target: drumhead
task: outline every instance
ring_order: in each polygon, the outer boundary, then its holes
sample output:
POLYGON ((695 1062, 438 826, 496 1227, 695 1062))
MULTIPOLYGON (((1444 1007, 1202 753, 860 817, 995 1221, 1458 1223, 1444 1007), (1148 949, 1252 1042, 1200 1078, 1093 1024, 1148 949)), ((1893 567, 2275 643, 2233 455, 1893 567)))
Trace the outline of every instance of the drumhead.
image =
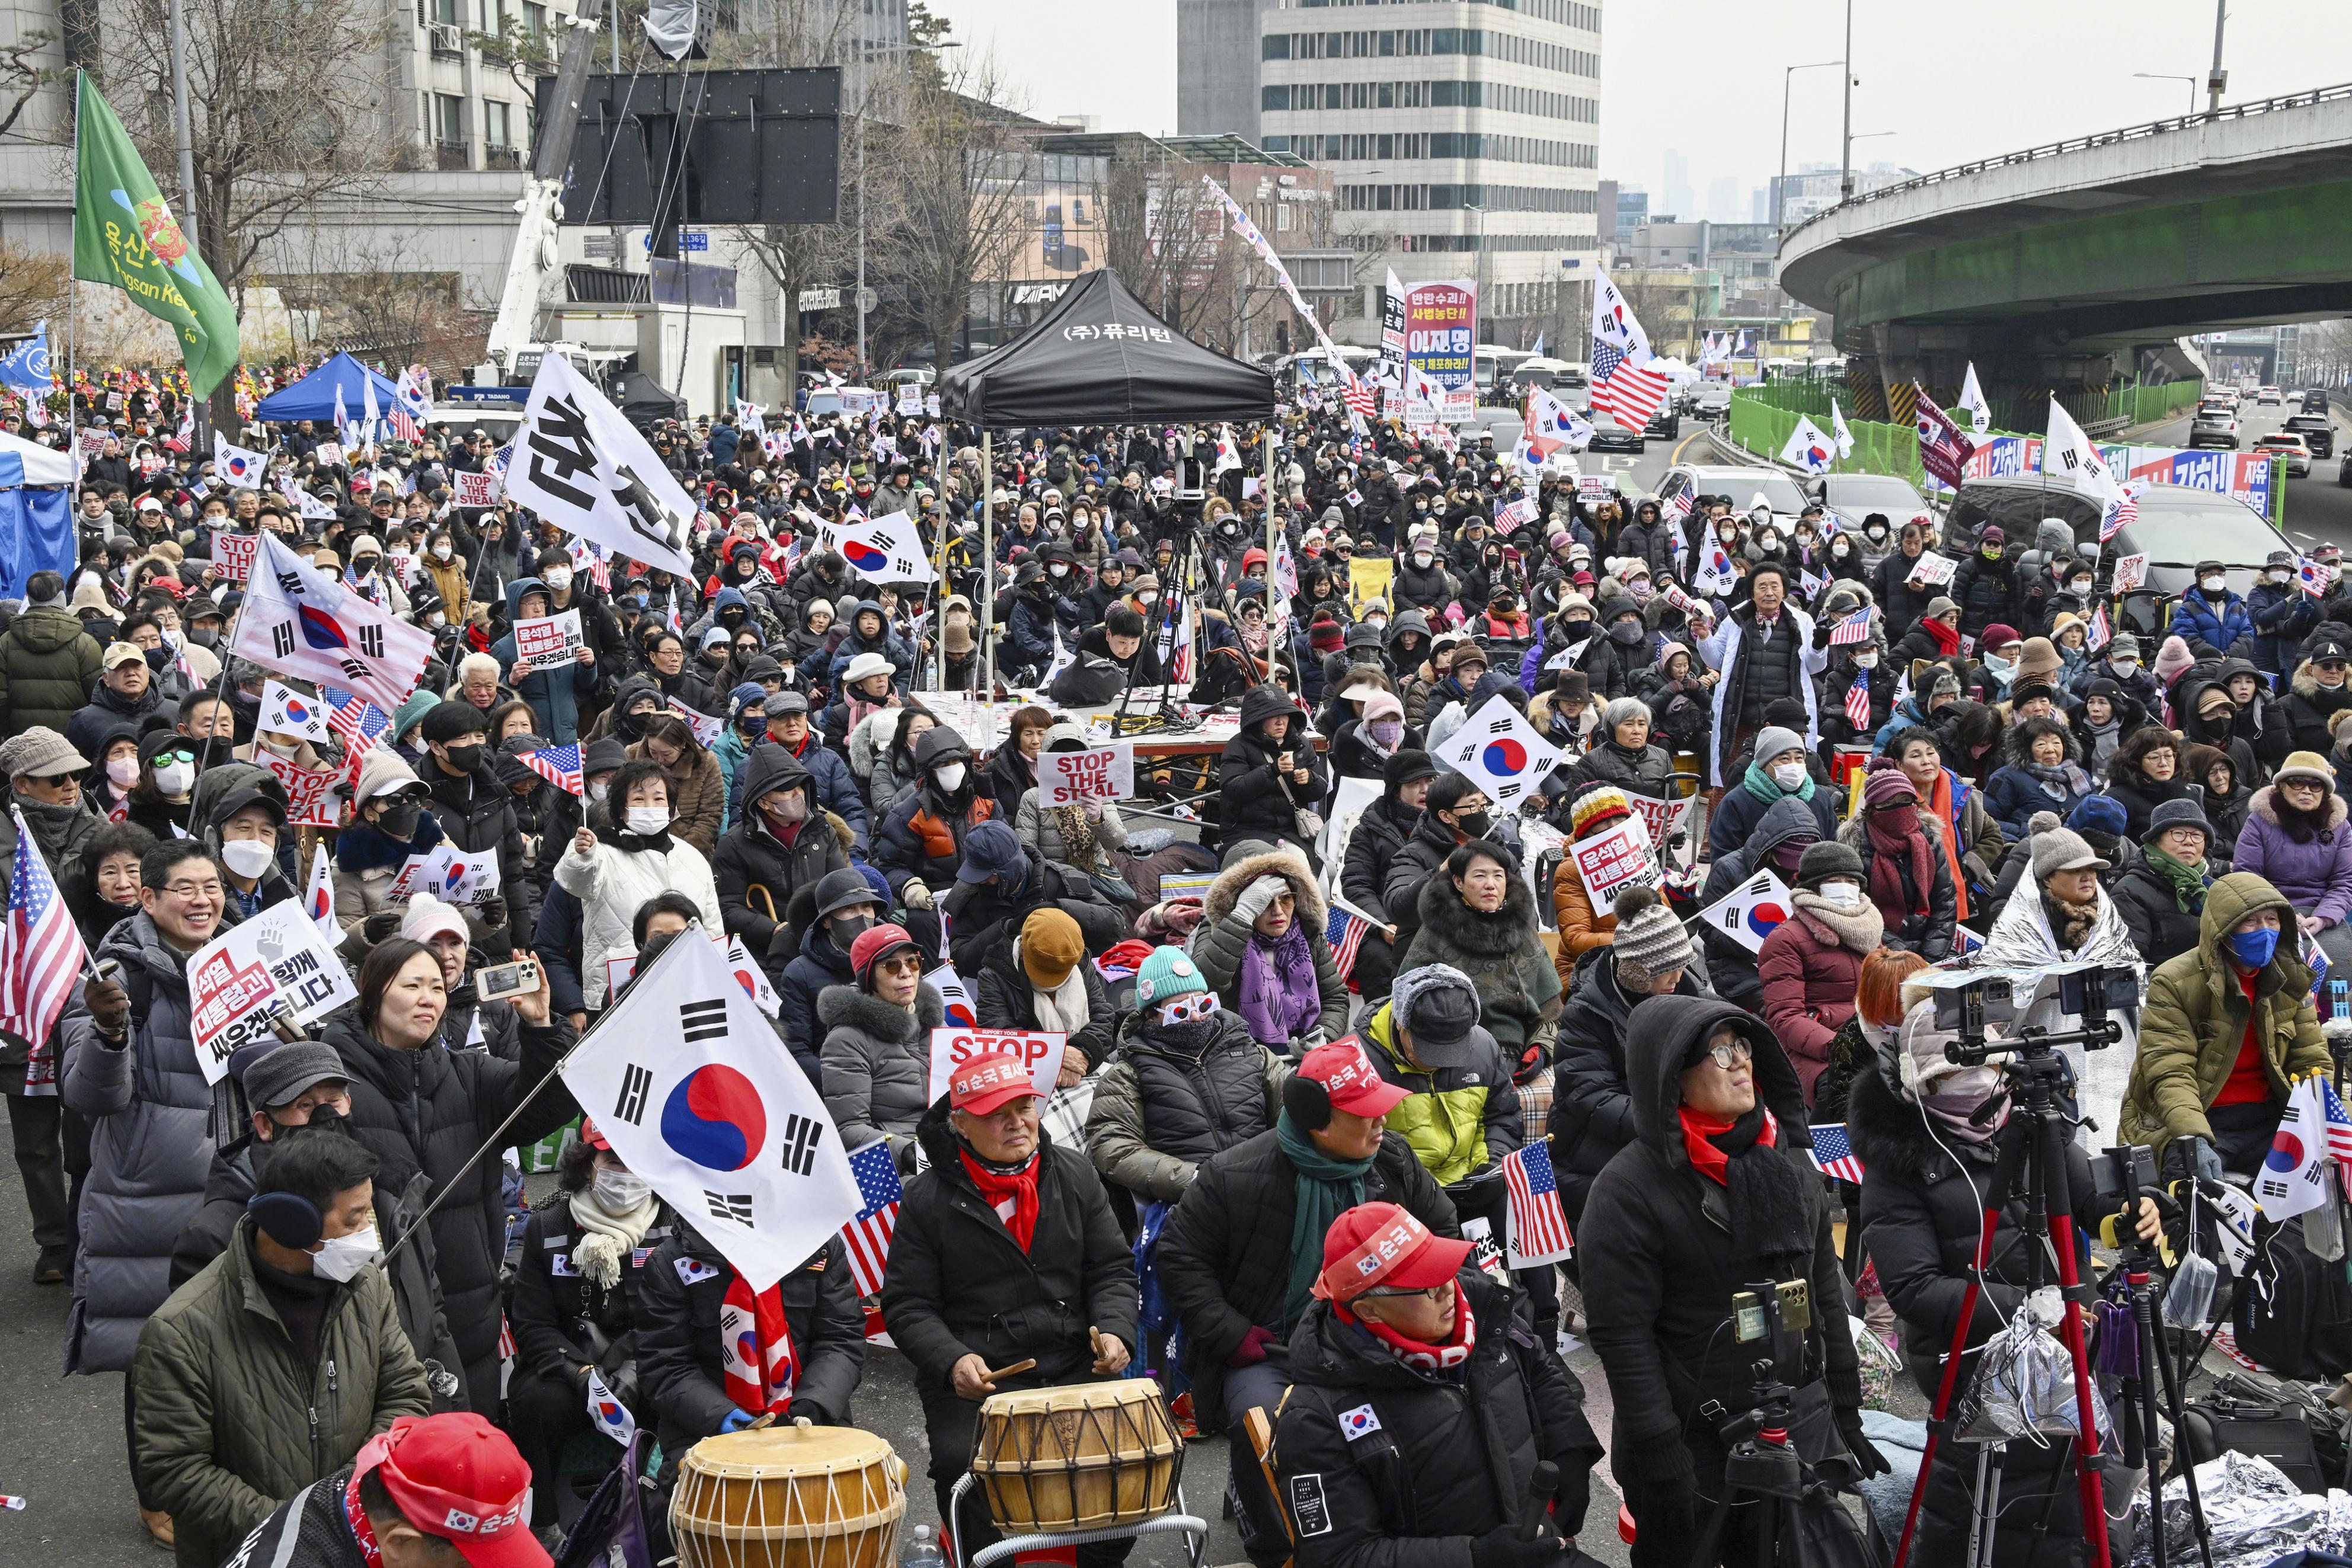
POLYGON ((797 1427, 784 1425, 760 1430, 715 1435, 694 1445, 680 1460, 682 1469, 722 1477, 751 1479, 804 1473, 820 1473, 864 1469, 887 1461, 893 1453, 888 1444, 877 1435, 856 1428, 831 1427, 797 1427))

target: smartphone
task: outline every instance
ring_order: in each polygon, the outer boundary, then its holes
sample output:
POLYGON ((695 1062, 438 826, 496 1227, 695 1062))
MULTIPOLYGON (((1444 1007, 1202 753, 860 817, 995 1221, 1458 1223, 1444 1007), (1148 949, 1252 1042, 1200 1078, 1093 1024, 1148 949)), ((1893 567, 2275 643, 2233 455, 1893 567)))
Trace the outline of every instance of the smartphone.
POLYGON ((481 968, 474 976, 478 996, 483 1000, 496 1000, 537 991, 542 987, 540 966, 536 959, 525 959, 518 962, 481 968))

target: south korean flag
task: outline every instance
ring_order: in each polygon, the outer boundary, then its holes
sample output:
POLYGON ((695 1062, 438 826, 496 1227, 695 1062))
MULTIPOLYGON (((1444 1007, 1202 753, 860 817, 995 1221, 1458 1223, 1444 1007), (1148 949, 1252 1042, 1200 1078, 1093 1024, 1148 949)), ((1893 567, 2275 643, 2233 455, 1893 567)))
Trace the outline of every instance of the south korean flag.
POLYGON ((1544 737, 1505 697, 1494 695, 1446 741, 1436 760, 1476 782, 1498 813, 1516 810, 1520 801, 1546 779, 1562 756, 1560 749, 1544 737))

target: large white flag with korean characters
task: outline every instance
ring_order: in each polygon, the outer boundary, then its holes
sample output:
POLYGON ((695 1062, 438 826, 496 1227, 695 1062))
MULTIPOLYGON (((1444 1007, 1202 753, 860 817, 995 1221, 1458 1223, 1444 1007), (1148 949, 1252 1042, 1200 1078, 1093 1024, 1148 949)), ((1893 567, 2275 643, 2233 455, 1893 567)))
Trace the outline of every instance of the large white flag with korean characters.
POLYGON ((505 494, 564 529, 635 560, 692 577, 688 533, 698 507, 645 439, 599 391, 557 353, 544 358, 533 385, 505 478, 505 494))
POLYGON ((1541 784, 1559 760, 1561 750, 1549 741, 1500 695, 1492 697, 1436 751, 1436 760, 1475 781, 1493 805, 1497 816, 1515 811, 1523 800, 1541 784))
POLYGON ((859 1211, 864 1203, 841 1140, 821 1098, 734 975, 723 950, 708 940, 672 940, 561 1067, 562 1080, 621 1157, 716 1246, 756 1291, 803 1263, 859 1211))

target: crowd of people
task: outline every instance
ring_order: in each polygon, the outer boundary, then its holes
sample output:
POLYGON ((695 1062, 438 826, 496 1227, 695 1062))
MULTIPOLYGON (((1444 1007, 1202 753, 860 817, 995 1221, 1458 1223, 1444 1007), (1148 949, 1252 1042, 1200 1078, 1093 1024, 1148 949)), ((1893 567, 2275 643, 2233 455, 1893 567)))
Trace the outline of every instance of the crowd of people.
MULTIPOLYGON (((1689 1562, 1751 1379, 1722 1333, 1733 1293, 1763 1278, 1810 1281, 1816 1317, 1795 1368, 1806 1461, 1869 1474, 1842 1213, 1930 1394, 1952 1341, 2008 1094, 2000 1070, 1952 1063, 1922 972, 1964 960, 2028 970, 2092 959, 2135 977, 2118 1050, 2068 1052, 2070 1104, 2190 1177, 2258 1166, 2295 1079, 2328 1067, 2313 966, 2350 962, 2352 599, 2307 593, 2284 544, 2243 596, 2215 560, 2157 625, 2114 629, 2096 551, 2053 519, 2020 551, 2000 528, 1941 538, 1932 519, 1773 514, 1759 497, 1589 497, 1567 465, 1373 425, 1308 400, 1278 418, 1270 474, 1219 464, 1210 431, 1094 427, 1022 433, 984 469, 975 431, 919 415, 657 425, 652 444, 698 504, 691 577, 593 551, 513 504, 457 506, 455 478, 501 465, 488 435, 347 447, 308 423, 247 433, 270 457, 257 488, 120 427, 86 465, 73 569, 31 572, 0 632, 0 779, 98 965, 53 1032, 0 1053, 42 1283, 71 1287, 68 1369, 120 1374, 139 1510, 181 1563, 373 1561, 399 1537, 530 1563, 578 1504, 571 1458, 603 1387, 659 1436, 665 1486, 693 1443, 765 1418, 854 1425, 873 1305, 916 1377, 939 1511, 966 1549, 994 1538, 983 1511, 950 1507, 990 1393, 1150 1372, 1204 1432, 1226 1431, 1252 1558, 1358 1568, 1404 1537, 1456 1541, 1475 1568, 1539 1568, 1593 1521, 1589 1475, 1602 1455, 1559 1338, 1572 1322, 1598 1354, 1615 1410, 1607 1464, 1637 1523, 1636 1563, 1689 1562), (886 1141, 906 1186, 879 1301, 861 1303, 839 1240, 762 1292, 616 1153, 551 1071, 663 946, 696 929, 740 937, 776 992, 773 1049, 799 1064, 849 1149, 886 1141), (262 530, 433 640, 425 674, 373 742, 264 727, 268 659, 236 648, 242 596, 219 541, 262 530), (249 1045, 209 1084, 195 1052, 186 961, 226 928, 302 893, 320 841, 357 1000, 297 1039, 249 1045), (1087 722, 1124 692, 1189 679, 1191 704, 1234 716, 1221 749, 1139 764, 1131 800, 1049 805, 1038 759, 1096 744, 1087 722), (1075 1118, 1050 1117, 1016 1059, 982 1055, 927 1092, 943 966, 964 979, 982 1027, 1061 1032, 1075 1118), (1479 1265, 1475 1238, 1504 1239, 1507 1155, 1545 1143, 1577 1249, 1566 1267, 1479 1265), (1558 851, 1694 790, 1706 801, 1639 886, 1600 900, 1558 851), (1436 753, 1497 699, 1560 754, 1510 810, 1436 753), (928 583, 865 577, 816 528, 905 513, 942 572, 928 583), (402 867, 444 844, 498 862, 497 894, 468 904, 401 894, 402 867), (1695 915, 1766 870, 1790 895, 1760 950, 1695 915), (270 758, 344 774, 331 830, 294 823, 270 758), (515 622, 574 611, 586 644, 555 670, 520 656, 515 622), (1867 1174, 1841 1190, 1808 1158, 1811 1125, 1845 1124, 1867 1174), (1012 696, 1002 737, 950 722, 992 670, 1012 696), (561 1135, 552 1190, 529 1197, 509 1152, 561 1135), (530 956, 541 986, 489 998, 477 972, 530 956), (1240 1436, 1253 1411, 1273 1429, 1270 1489, 1240 1436), (1370 925, 1346 956, 1328 937, 1335 904, 1370 925), (576 744, 576 793, 532 763, 576 744), (1526 1500, 1538 1461, 1565 1478, 1541 1511, 1526 1500), (1350 779, 1377 793, 1323 831, 1350 779)), ((2067 1491, 2002 1512, 2000 1562, 2064 1548, 2067 1491)), ((2015 1239, 1996 1250, 1972 1344, 2009 1318, 2027 1266, 2015 1239)), ((1958 1526, 1922 1538, 1925 1561, 1958 1561, 1967 1500, 1958 1526)), ((2078 1024, 2052 995, 2024 1022, 2078 1024)), ((1720 1550, 1747 1562, 1745 1509, 1720 1550)))

